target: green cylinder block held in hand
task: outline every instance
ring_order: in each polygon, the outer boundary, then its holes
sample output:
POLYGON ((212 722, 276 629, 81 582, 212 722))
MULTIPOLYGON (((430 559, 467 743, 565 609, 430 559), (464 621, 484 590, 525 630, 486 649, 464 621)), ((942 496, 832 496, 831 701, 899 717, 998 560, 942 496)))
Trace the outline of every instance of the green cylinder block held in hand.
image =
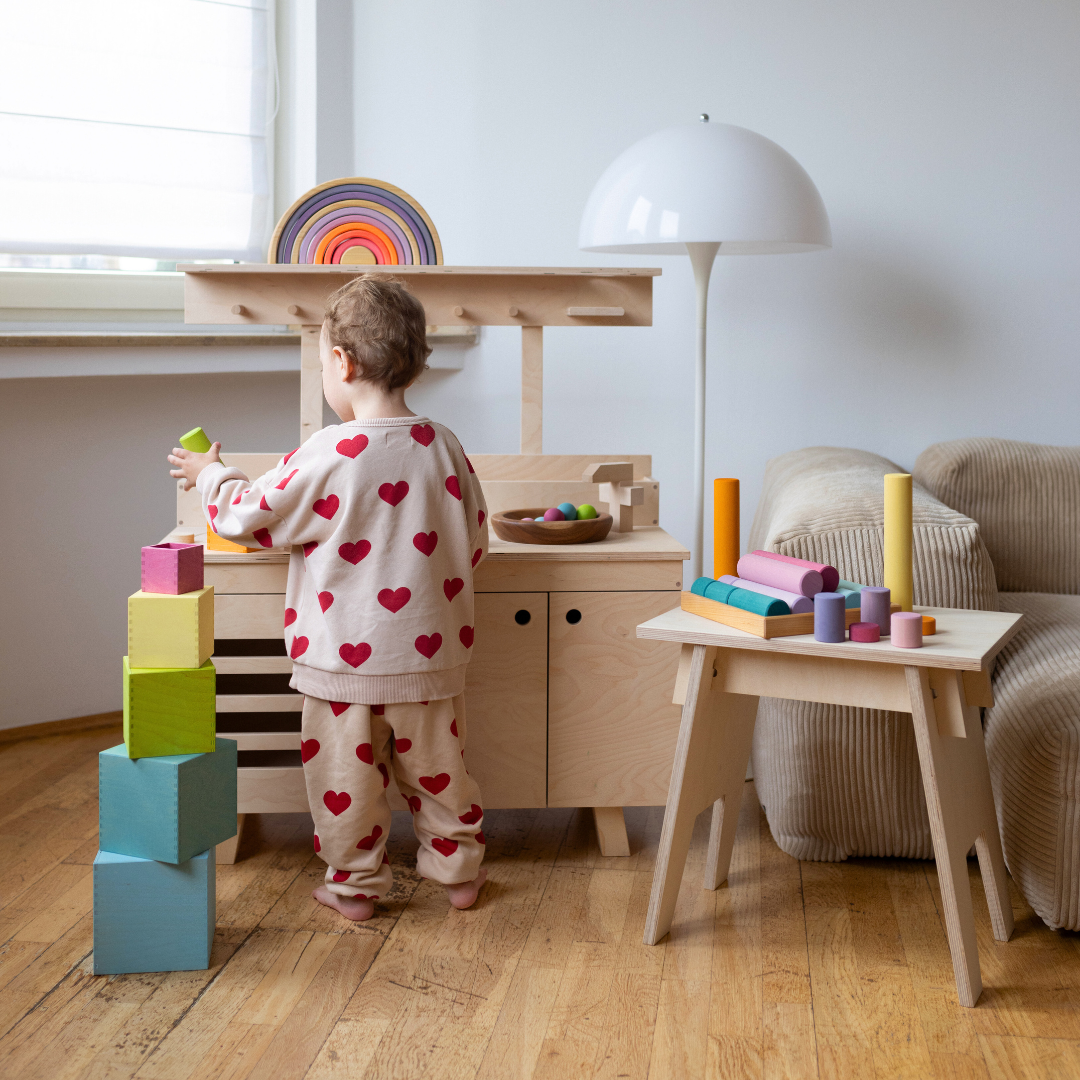
POLYGON ((196 427, 179 438, 179 442, 182 448, 194 453, 206 453, 210 451, 213 445, 201 427, 196 427))

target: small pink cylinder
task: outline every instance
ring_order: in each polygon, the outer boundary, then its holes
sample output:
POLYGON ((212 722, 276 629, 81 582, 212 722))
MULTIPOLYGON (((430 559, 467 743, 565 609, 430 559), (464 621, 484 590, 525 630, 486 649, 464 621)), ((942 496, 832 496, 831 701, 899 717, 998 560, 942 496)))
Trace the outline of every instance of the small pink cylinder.
POLYGON ((892 615, 891 622, 891 643, 895 646, 901 648, 919 648, 923 645, 922 622, 922 616, 914 612, 897 612, 892 615))
POLYGON ((742 555, 739 560, 737 568, 738 577, 777 589, 810 597, 814 596, 823 590, 823 579, 819 572, 800 565, 752 554, 742 555))
POLYGON ((850 641, 869 643, 875 643, 880 641, 880 626, 875 622, 858 622, 852 624, 849 628, 850 641))

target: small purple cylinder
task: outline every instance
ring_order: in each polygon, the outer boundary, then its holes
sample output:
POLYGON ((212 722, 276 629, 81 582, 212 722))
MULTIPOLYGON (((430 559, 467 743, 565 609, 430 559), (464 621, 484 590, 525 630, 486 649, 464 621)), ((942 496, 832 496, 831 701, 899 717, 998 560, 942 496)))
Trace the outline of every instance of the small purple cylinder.
POLYGON ((901 611, 893 614, 891 618, 891 643, 895 646, 901 648, 921 648, 923 644, 922 625, 922 616, 918 613, 901 611))
POLYGON ((814 640, 822 642, 835 643, 844 642, 846 635, 845 596, 840 593, 818 592, 814 598, 814 640))
POLYGON ((860 622, 874 622, 878 624, 881 636, 888 636, 890 632, 890 612, 891 596, 890 589, 881 587, 862 587, 860 594, 860 622))

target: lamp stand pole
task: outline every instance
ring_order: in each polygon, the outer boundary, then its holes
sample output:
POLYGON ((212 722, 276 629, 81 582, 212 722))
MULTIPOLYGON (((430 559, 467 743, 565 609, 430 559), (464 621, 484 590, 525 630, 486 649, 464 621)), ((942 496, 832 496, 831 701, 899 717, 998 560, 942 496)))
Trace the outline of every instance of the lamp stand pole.
POLYGON ((694 272, 697 310, 697 352, 695 380, 694 511, 694 534, 691 563, 692 580, 702 577, 703 571, 705 485, 706 333, 709 283, 714 260, 721 245, 717 242, 687 242, 686 246, 694 272))

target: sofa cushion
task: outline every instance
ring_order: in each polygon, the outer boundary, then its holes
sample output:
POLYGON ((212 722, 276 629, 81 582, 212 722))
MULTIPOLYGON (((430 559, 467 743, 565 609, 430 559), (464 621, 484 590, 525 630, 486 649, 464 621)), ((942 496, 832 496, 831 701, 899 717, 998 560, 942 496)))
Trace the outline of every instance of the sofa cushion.
POLYGON ((1006 861, 1012 876, 1035 911, 1050 927, 1080 930, 1080 596, 1033 593, 1003 593, 1000 609, 1024 614, 1026 620, 999 656, 994 677, 995 705, 985 712, 985 738, 1006 861))
POLYGON ((998 588, 1003 591, 1080 594, 1080 447, 1056 447, 989 438, 972 438, 932 445, 917 458, 913 474, 915 481, 950 507, 977 521, 995 568, 998 588))
MULTIPOLYGON (((932 857, 933 850, 911 717, 906 714, 761 698, 753 752, 754 775, 774 838, 783 850, 798 858, 833 861, 855 856, 932 857)), ((750 545, 837 566, 844 578, 871 585, 883 584, 883 475, 904 470, 886 458, 859 450, 819 447, 781 455, 767 463, 762 496, 751 532, 750 545)), ((947 507, 916 484, 913 490, 914 556, 914 596, 918 604, 997 610, 998 604, 993 568, 974 521, 947 507)))

